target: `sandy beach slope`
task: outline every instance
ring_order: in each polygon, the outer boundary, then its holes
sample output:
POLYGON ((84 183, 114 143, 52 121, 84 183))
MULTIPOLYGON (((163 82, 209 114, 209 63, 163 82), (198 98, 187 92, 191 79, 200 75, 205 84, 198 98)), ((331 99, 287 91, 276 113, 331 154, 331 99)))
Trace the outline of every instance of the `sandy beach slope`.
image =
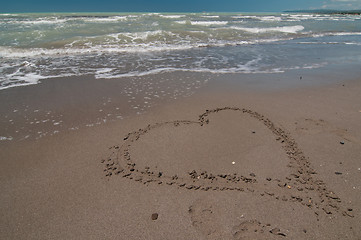
MULTIPOLYGON (((96 126, 75 131, 69 131, 31 141, 2 141, 0 147, 0 217, 0 239, 361 239, 361 182, 361 83, 359 79, 320 86, 286 89, 258 90, 243 89, 232 82, 219 86, 215 82, 191 97, 158 105, 146 113, 96 126)), ((10 98, 7 94, 1 92, 1 99, 10 98)), ((71 105, 67 105, 71 111, 76 111, 71 105)))

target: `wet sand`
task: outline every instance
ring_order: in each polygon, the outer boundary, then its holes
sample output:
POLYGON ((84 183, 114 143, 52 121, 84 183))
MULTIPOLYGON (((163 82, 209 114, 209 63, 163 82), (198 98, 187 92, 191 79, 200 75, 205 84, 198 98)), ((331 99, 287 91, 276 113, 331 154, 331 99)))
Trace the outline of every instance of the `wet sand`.
MULTIPOLYGON (((159 101, 142 114, 127 112, 123 119, 111 118, 101 124, 70 130, 72 121, 84 123, 84 115, 93 120, 104 116, 95 116, 103 105, 123 109, 128 106, 116 92, 125 83, 113 81, 85 88, 72 82, 48 81, 38 85, 0 93, 2 111, 10 113, 24 103, 20 101, 15 105, 4 104, 5 99, 16 99, 19 95, 28 97, 28 110, 57 113, 65 130, 35 139, 0 141, 1 175, 0 238, 5 239, 361 239, 361 231, 359 227, 361 205, 360 164, 361 148, 361 84, 360 80, 338 81, 320 86, 264 89, 245 88, 232 79, 223 82, 215 81, 197 90, 192 96, 170 101, 159 101), (53 107, 32 96, 54 97, 53 107), (59 86, 72 90, 67 94, 59 90, 59 86), (57 92, 64 94, 57 98, 57 92)), ((20 120, 13 124, 2 122, 9 134, 21 125, 20 120)), ((46 127, 46 132, 54 132, 56 120, 46 127)))

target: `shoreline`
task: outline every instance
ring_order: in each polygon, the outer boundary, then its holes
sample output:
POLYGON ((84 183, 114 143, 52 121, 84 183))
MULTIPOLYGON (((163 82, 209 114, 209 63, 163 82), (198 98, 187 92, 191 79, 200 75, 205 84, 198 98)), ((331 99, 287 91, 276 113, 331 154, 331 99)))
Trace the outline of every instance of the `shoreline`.
MULTIPOLYGON (((280 89, 275 84, 272 89, 262 88, 262 80, 252 86, 248 81, 238 82, 235 75, 210 78, 207 84, 195 90, 193 95, 174 100, 160 100, 144 113, 139 115, 133 113, 123 119, 73 131, 63 131, 53 136, 46 136, 37 140, 0 142, 1 175, 1 226, 0 237, 7 239, 33 239, 46 238, 59 239, 80 237, 90 239, 108 238, 133 239, 167 239, 171 238, 186 239, 241 239, 247 237, 254 239, 357 239, 361 236, 358 224, 361 220, 360 209, 361 187, 358 180, 361 173, 359 159, 361 146, 360 101, 361 83, 359 79, 344 81, 340 79, 326 84, 280 89), (191 124, 173 125, 181 120, 196 122, 205 111, 224 107, 245 108, 264 116, 287 134, 287 139, 292 139, 305 158, 304 163, 315 171, 315 175, 304 175, 312 178, 306 185, 317 190, 309 190, 295 179, 287 180, 296 168, 288 167, 292 162, 284 147, 264 124, 240 113, 225 111, 209 116, 209 123, 201 127, 191 124), (146 129, 148 125, 156 126, 166 122, 171 124, 156 128, 130 143, 130 154, 138 172, 125 177, 115 174, 107 178, 108 160, 118 153, 118 148, 127 143, 126 134, 146 129), (191 170, 196 170, 197 176, 187 184, 197 186, 198 180, 220 189, 214 190, 188 189, 175 184, 159 183, 159 171, 166 177, 176 176, 187 180, 191 170), (236 175, 257 180, 253 183, 227 181, 219 176, 211 183, 201 177, 201 170, 217 175, 236 175), (148 166, 157 176, 135 180, 148 166), (238 188, 245 191, 234 191, 220 188, 238 188), (327 192, 319 192, 318 186, 326 188, 327 192), (321 202, 323 197, 328 206, 321 202), (310 199, 312 206, 306 206, 310 199)), ((106 81, 92 80, 90 85, 72 81, 48 80, 33 88, 26 99, 39 93, 39 99, 33 104, 50 104, 54 109, 43 107, 52 114, 57 122, 68 117, 70 122, 87 115, 98 117, 100 107, 107 113, 103 103, 107 103, 110 95, 109 109, 128 104, 118 91, 127 81, 106 81), (42 96, 44 100, 48 97, 57 101, 43 103, 42 96), (49 90, 45 95, 40 95, 43 89, 49 90), (57 93, 55 86, 62 87, 57 93), (89 112, 78 112, 87 108, 89 112)), ((274 82, 282 86, 282 80, 273 75, 274 82)), ((296 79, 300 74, 284 75, 285 80, 291 76, 296 79)), ((27 89, 13 90, 19 94, 27 89)), ((303 81, 313 81, 304 76, 303 81)), ((8 106, 9 112, 15 106, 8 106)))
POLYGON ((91 75, 72 77, 43 79, 38 84, 5 89, 0 91, 0 100, 3 104, 0 109, 0 124, 3 130, 0 135, 2 139, 1 144, 5 141, 16 141, 30 139, 36 139, 57 134, 66 131, 76 131, 82 128, 90 128, 111 122, 135 117, 153 110, 164 104, 168 104, 203 93, 216 93, 220 90, 247 93, 259 93, 284 92, 289 90, 322 88, 346 82, 357 82, 360 70, 352 65, 330 65, 321 69, 299 70, 294 70, 283 73, 230 74, 197 73, 179 71, 152 75, 114 79, 97 79, 91 75))

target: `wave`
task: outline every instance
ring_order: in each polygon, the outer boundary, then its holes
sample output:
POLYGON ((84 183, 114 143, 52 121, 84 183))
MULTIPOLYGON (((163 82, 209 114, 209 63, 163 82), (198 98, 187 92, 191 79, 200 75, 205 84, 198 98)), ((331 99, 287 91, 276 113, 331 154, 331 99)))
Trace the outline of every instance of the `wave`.
POLYGON ((146 71, 138 72, 138 71, 121 74, 115 74, 113 75, 109 73, 103 74, 96 74, 95 77, 97 79, 117 79, 127 77, 138 77, 159 74, 163 73, 178 72, 185 72, 206 73, 219 74, 242 73, 250 74, 253 73, 280 73, 285 71, 283 70, 276 69, 264 70, 257 70, 249 68, 242 66, 243 67, 225 68, 218 69, 200 68, 168 68, 170 67, 164 68, 159 68, 146 71))
POLYGON ((320 21, 353 21, 361 19, 359 16, 335 15, 330 15, 324 14, 326 15, 314 14, 282 14, 282 18, 283 17, 285 21, 305 21, 309 20, 320 21))
POLYGON ((19 14, 14 14, 4 13, 0 13, 0 16, 19 16, 19 14))
POLYGON ((12 74, 12 76, 5 76, 9 79, 0 81, 0 90, 6 89, 19 86, 25 86, 38 84, 40 80, 49 78, 62 77, 70 76, 69 74, 62 76, 64 75, 52 76, 45 76, 36 73, 30 72, 31 73, 27 73, 16 75, 17 74, 12 74))
POLYGON ((245 15, 241 15, 239 16, 232 16, 232 18, 237 19, 253 19, 267 22, 282 21, 282 18, 277 16, 259 16, 245 15))
POLYGON ((252 33, 258 33, 275 32, 294 33, 304 30, 304 27, 301 25, 298 25, 294 26, 288 26, 278 27, 260 28, 254 28, 231 26, 232 29, 244 31, 252 33))
POLYGON ((128 20, 128 16, 114 16, 110 17, 73 17, 59 18, 55 17, 47 18, 39 18, 35 20, 27 19, 18 19, 16 20, 12 19, 10 20, 6 19, 7 21, 6 22, 0 21, 0 23, 13 24, 37 25, 47 25, 64 23, 68 23, 74 21, 83 21, 89 23, 108 23, 128 20))
MULTIPOLYGON (((130 33, 114 33, 96 36, 78 38, 60 41, 48 42, 46 45, 38 47, 22 47, 0 46, 0 57, 5 58, 40 57, 51 56, 66 56, 90 54, 137 53, 189 50, 190 49, 209 47, 217 47, 265 43, 290 40, 302 37, 308 37, 315 38, 329 36, 360 36, 361 32, 326 32, 322 33, 309 31, 304 31, 303 25, 295 25, 293 26, 272 27, 264 28, 256 28, 233 26, 229 26, 213 28, 210 36, 207 31, 170 31, 160 30, 130 33), (246 35, 242 32, 250 33, 250 35, 246 35), (286 33, 282 35, 278 33, 286 33)), ((335 42, 344 42, 336 40, 335 42)), ((333 42, 334 40, 328 41, 333 42)))
POLYGON ((90 18, 84 18, 82 19, 86 22, 95 22, 100 23, 105 22, 103 23, 113 22, 124 21, 128 19, 128 17, 126 16, 115 16, 113 17, 106 17, 90 18))
POLYGON ((51 18, 43 18, 45 19, 31 20, 21 20, 8 22, 10 23, 17 24, 34 25, 53 25, 67 22, 69 20, 65 19, 51 18))
POLYGON ((221 17, 217 15, 203 15, 200 17, 207 18, 211 18, 209 19, 216 18, 217 19, 221 17))
MULTIPOLYGON (((143 71, 131 71, 124 73, 116 73, 116 68, 104 68, 94 69, 93 71, 82 74, 85 75, 93 74, 96 79, 117 79, 127 77, 138 77, 159 74, 163 73, 178 72, 212 73, 213 74, 231 74, 238 73, 249 74, 282 73, 291 70, 320 68, 328 64, 327 63, 311 64, 305 64, 300 66, 280 67, 276 67, 267 69, 263 69, 256 64, 259 60, 258 58, 251 60, 247 63, 233 67, 212 69, 214 68, 200 67, 185 68, 179 67, 159 67, 153 66, 156 68, 143 71)), ((55 75, 49 75, 45 76, 40 74, 32 73, 28 73, 20 76, 14 76, 14 78, 10 80, 0 81, 0 90, 16 87, 38 84, 40 79, 58 78, 75 76, 82 75, 79 73, 59 73, 55 75)))
POLYGON ((169 19, 177 19, 182 18, 187 16, 185 15, 159 15, 159 17, 169 19))
POLYGON ((74 55, 92 54, 111 53, 134 53, 151 52, 155 52, 177 50, 185 50, 193 48, 208 46, 206 44, 182 45, 175 44, 173 45, 163 45, 141 44, 136 45, 124 46, 120 49, 119 46, 95 46, 87 48, 77 48, 55 49, 34 48, 24 49, 4 47, 0 47, 0 57, 7 58, 12 58, 35 57, 55 56, 74 55))
POLYGON ((361 18, 360 16, 355 15, 355 16, 333 15, 308 14, 282 14, 279 16, 269 15, 265 16, 249 15, 242 15, 232 16, 231 18, 235 19, 248 20, 257 20, 263 22, 297 22, 313 20, 314 21, 351 21, 360 20, 361 18))
MULTIPOLYGON (((130 42, 138 40, 143 40, 141 41, 146 42, 149 38, 156 37, 158 36, 163 38, 167 36, 174 37, 175 35, 174 33, 170 31, 161 30, 157 30, 153 31, 135 32, 132 33, 128 32, 120 33, 116 33, 105 35, 106 36, 112 37, 120 41, 121 37, 126 37, 130 39, 130 42)), ((95 38, 93 37, 87 37, 90 38, 95 38)), ((154 41, 153 38, 152 41, 154 41)), ((100 36, 95 36, 98 37, 100 36)))
POLYGON ((310 69, 315 69, 320 68, 328 64, 325 63, 315 64, 305 64, 301 66, 285 67, 265 69, 263 70, 258 67, 251 66, 258 59, 255 59, 244 65, 240 65, 236 67, 223 68, 213 69, 203 67, 193 68, 180 68, 168 67, 156 68, 151 70, 143 71, 135 71, 126 73, 116 74, 112 74, 110 69, 101 70, 96 72, 95 77, 97 79, 117 79, 127 77, 138 77, 159 74, 163 73, 176 72, 192 72, 201 73, 224 74, 233 74, 235 73, 252 74, 281 73, 283 73, 289 70, 310 69))
POLYGON ((330 35, 339 36, 349 36, 356 35, 354 36, 358 35, 361 35, 361 32, 339 32, 335 33, 331 33, 330 35))
MULTIPOLYGON (((360 36, 361 34, 361 32, 331 32, 315 33, 311 32, 309 33, 310 37, 317 38, 329 36, 360 36)), ((342 42, 341 42, 339 43, 344 43, 342 42)))
MULTIPOLYGON (((21 58, 51 57, 72 56, 92 54, 110 54, 133 53, 140 53, 163 52, 187 50, 201 48, 220 47, 242 45, 251 45, 261 43, 267 43, 276 42, 284 40, 290 40, 290 38, 271 38, 267 39, 236 40, 233 41, 215 40, 211 42, 178 42, 170 44, 168 43, 139 43, 119 45, 92 45, 88 47, 78 47, 50 49, 44 48, 26 48, 0 47, 0 57, 5 58, 21 58)), ((75 43, 69 44, 71 46, 71 45, 75 43)))
POLYGON ((217 26, 222 25, 227 25, 228 23, 228 21, 189 21, 183 20, 185 21, 175 21, 176 23, 181 24, 186 24, 202 26, 206 26, 219 25, 217 26))

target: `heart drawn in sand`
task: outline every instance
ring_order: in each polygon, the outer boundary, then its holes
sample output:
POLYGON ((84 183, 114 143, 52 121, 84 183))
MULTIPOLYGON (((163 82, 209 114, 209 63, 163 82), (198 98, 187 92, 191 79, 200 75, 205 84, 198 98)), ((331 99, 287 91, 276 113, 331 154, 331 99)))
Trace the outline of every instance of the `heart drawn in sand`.
POLYGON ((293 138, 284 130, 276 125, 266 117, 252 110, 235 107, 224 107, 208 110, 198 116, 198 121, 181 120, 151 124, 144 128, 127 134, 124 138, 122 146, 114 146, 110 148, 112 152, 108 158, 102 160, 106 177, 118 176, 144 184, 170 185, 187 190, 212 191, 237 191, 246 192, 283 201, 290 201, 301 204, 314 210, 317 216, 320 210, 326 214, 341 213, 345 216, 352 216, 341 204, 340 198, 333 192, 329 190, 324 182, 316 177, 316 172, 311 168, 310 163, 293 138))

